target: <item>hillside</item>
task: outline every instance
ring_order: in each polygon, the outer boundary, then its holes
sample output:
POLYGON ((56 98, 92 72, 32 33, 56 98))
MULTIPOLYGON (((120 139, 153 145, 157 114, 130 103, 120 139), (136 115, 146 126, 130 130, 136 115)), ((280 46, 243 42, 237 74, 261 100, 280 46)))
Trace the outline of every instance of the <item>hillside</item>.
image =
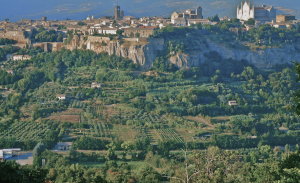
MULTIPOLYGON (((194 8, 200 5, 203 9, 203 13, 204 17, 211 16, 218 14, 222 17, 225 16, 232 17, 236 17, 236 7, 242 1, 238 0, 215 1, 207 0, 182 1, 176 0, 156 0, 150 1, 140 0, 136 1, 132 0, 121 1, 117 0, 108 1, 100 0, 91 0, 87 1, 83 0, 71 0, 57 1, 59 0, 48 1, 30 0, 32 1, 14 0, 1 2, 2 4, 0 10, 0 21, 9 18, 13 21, 18 21, 24 18, 39 19, 43 16, 46 16, 50 19, 67 19, 65 18, 81 20, 84 19, 89 15, 93 15, 97 18, 101 17, 104 15, 113 15, 114 11, 114 6, 118 4, 125 13, 125 15, 130 15, 138 17, 147 16, 162 16, 169 17, 173 11, 183 11, 190 8, 194 8)), ((261 4, 272 5, 278 9, 278 13, 294 14, 299 17, 300 6, 300 2, 292 0, 281 1, 265 0, 259 1, 250 1, 259 7, 261 4)))

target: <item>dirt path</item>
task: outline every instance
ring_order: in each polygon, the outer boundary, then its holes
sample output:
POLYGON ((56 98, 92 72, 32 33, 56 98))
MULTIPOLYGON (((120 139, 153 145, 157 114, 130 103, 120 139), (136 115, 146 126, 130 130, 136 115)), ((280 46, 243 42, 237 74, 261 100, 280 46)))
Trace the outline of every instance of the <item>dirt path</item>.
POLYGON ((192 117, 194 116, 187 116, 183 118, 198 122, 202 123, 208 126, 208 129, 214 129, 214 126, 204 118, 200 116, 192 117))

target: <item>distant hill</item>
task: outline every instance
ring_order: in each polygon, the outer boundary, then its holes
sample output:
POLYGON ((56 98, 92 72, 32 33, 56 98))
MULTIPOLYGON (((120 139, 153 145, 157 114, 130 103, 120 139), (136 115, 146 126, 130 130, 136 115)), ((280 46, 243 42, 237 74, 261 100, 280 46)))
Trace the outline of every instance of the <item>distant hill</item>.
MULTIPOLYGON (((105 15, 113 15, 114 11, 114 6, 118 4, 125 13, 125 15, 130 15, 138 17, 147 16, 160 16, 169 17, 173 11, 183 11, 189 8, 195 8, 200 5, 203 9, 203 14, 205 18, 217 14, 221 17, 227 16, 230 17, 236 17, 236 6, 241 3, 241 0, 226 0, 222 1, 214 0, 188 0, 184 1, 176 0, 125 0, 127 1, 113 0, 109 1, 103 0, 53 0, 49 1, 33 0, 23 1, 25 0, 11 0, 7 1, 1 2, 0 13, 0 21, 1 21, 8 17, 11 21, 17 21, 23 18, 39 19, 43 16, 47 16, 50 19, 76 19, 80 20, 84 19, 89 15, 94 15, 97 19, 105 15)), ((268 6, 272 5, 278 9, 278 13, 293 14, 300 18, 300 1, 292 0, 278 1, 280 0, 250 0, 257 6, 264 4, 268 6)))

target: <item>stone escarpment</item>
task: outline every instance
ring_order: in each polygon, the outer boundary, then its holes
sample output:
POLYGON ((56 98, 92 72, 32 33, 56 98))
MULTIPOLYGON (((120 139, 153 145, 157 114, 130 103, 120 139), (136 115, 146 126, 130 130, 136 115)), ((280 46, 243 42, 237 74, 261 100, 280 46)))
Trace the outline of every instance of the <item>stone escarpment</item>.
POLYGON ((262 69, 273 68, 277 64, 289 63, 292 61, 300 61, 300 52, 297 50, 300 50, 300 44, 293 44, 287 45, 281 48, 272 48, 258 51, 248 50, 231 49, 224 46, 207 41, 207 49, 199 49, 199 51, 195 50, 190 54, 178 54, 169 58, 168 62, 175 64, 178 68, 198 66, 202 63, 206 61, 207 58, 203 55, 210 51, 215 51, 219 53, 223 58, 230 58, 238 60, 246 59, 249 63, 253 63, 257 67, 262 69))
MULTIPOLYGON (((260 68, 273 68, 276 64, 280 64, 295 61, 300 61, 300 45, 294 44, 287 45, 281 48, 273 48, 257 51, 249 50, 233 49, 212 42, 207 40, 206 44, 200 42, 193 46, 193 50, 188 53, 183 53, 174 55, 169 58, 168 62, 173 64, 179 68, 183 68, 199 66, 208 59, 203 55, 211 51, 216 51, 224 58, 230 58, 238 60, 244 59, 260 68)), ((126 38, 118 40, 111 40, 107 37, 102 37, 88 36, 86 40, 82 37, 75 36, 69 45, 64 46, 68 49, 80 49, 84 47, 89 50, 93 50, 97 53, 105 52, 110 55, 114 54, 120 56, 130 59, 135 63, 137 63, 145 70, 151 68, 159 51, 163 50, 164 46, 164 39, 159 39, 150 38, 146 39, 130 38, 126 38)))
POLYGON ((114 54, 120 56, 130 59, 135 63, 139 64, 141 68, 146 69, 151 68, 154 61, 157 55, 158 51, 162 50, 164 46, 164 39, 160 39, 150 38, 146 39, 132 38, 126 38, 118 40, 111 40, 107 37, 100 37, 90 36, 85 40, 82 38, 77 37, 79 36, 74 36, 74 37, 70 44, 67 45, 66 48, 71 50, 76 49, 80 49, 84 46, 87 50, 91 50, 97 53, 105 52, 110 55, 114 54))

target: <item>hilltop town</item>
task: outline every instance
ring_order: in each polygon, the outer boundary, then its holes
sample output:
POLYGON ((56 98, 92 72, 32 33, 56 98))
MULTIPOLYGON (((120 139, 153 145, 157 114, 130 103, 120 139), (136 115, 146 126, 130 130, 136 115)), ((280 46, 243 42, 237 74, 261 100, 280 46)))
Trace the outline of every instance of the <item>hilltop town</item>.
MULTIPOLYGON (((10 22, 9 19, 0 23, 0 39, 8 39, 14 41, 14 47, 20 48, 24 48, 26 45, 32 48, 39 46, 45 51, 56 51, 61 49, 65 44, 71 41, 67 39, 70 32, 75 32, 82 39, 87 36, 99 36, 103 35, 104 37, 113 36, 120 36, 123 38, 147 38, 151 37, 154 31, 168 26, 177 27, 190 27, 199 24, 205 25, 203 24, 215 25, 220 21, 229 21, 236 18, 243 24, 249 20, 252 20, 256 23, 248 25, 247 22, 242 30, 248 32, 253 27, 263 24, 268 24, 276 28, 296 27, 298 22, 293 15, 276 15, 276 9, 264 5, 261 7, 251 7, 250 2, 243 3, 237 7, 237 17, 227 18, 228 17, 214 19, 209 17, 206 19, 203 18, 203 11, 200 5, 195 9, 189 9, 184 12, 174 12, 169 18, 163 17, 145 17, 139 18, 131 16, 125 16, 123 11, 121 11, 120 6, 115 6, 115 15, 111 16, 104 16, 95 20, 94 16, 88 17, 82 21, 76 20, 48 20, 46 16, 39 20, 23 19, 18 22, 10 22), (49 38, 49 34, 54 34, 54 37, 49 38), (47 31, 48 33, 41 34, 42 31, 47 31)), ((20 55, 13 58, 16 59, 21 59, 20 55)), ((231 31, 236 31, 233 26, 231 31)), ((31 57, 23 58, 24 60, 31 57)))
POLYGON ((135 17, 126 15, 120 6, 115 6, 115 14, 101 17, 88 16, 82 20, 52 20, 41 16, 41 20, 23 19, 18 22, 10 22, 8 18, 0 24, 0 182, 128 182, 133 183, 190 182, 299 182, 299 164, 289 162, 299 162, 300 158, 299 78, 300 46, 300 24, 294 15, 278 14, 274 7, 263 5, 259 7, 244 1, 236 6, 236 17, 206 17, 206 10, 199 5, 181 12, 172 12, 169 17, 135 17))

